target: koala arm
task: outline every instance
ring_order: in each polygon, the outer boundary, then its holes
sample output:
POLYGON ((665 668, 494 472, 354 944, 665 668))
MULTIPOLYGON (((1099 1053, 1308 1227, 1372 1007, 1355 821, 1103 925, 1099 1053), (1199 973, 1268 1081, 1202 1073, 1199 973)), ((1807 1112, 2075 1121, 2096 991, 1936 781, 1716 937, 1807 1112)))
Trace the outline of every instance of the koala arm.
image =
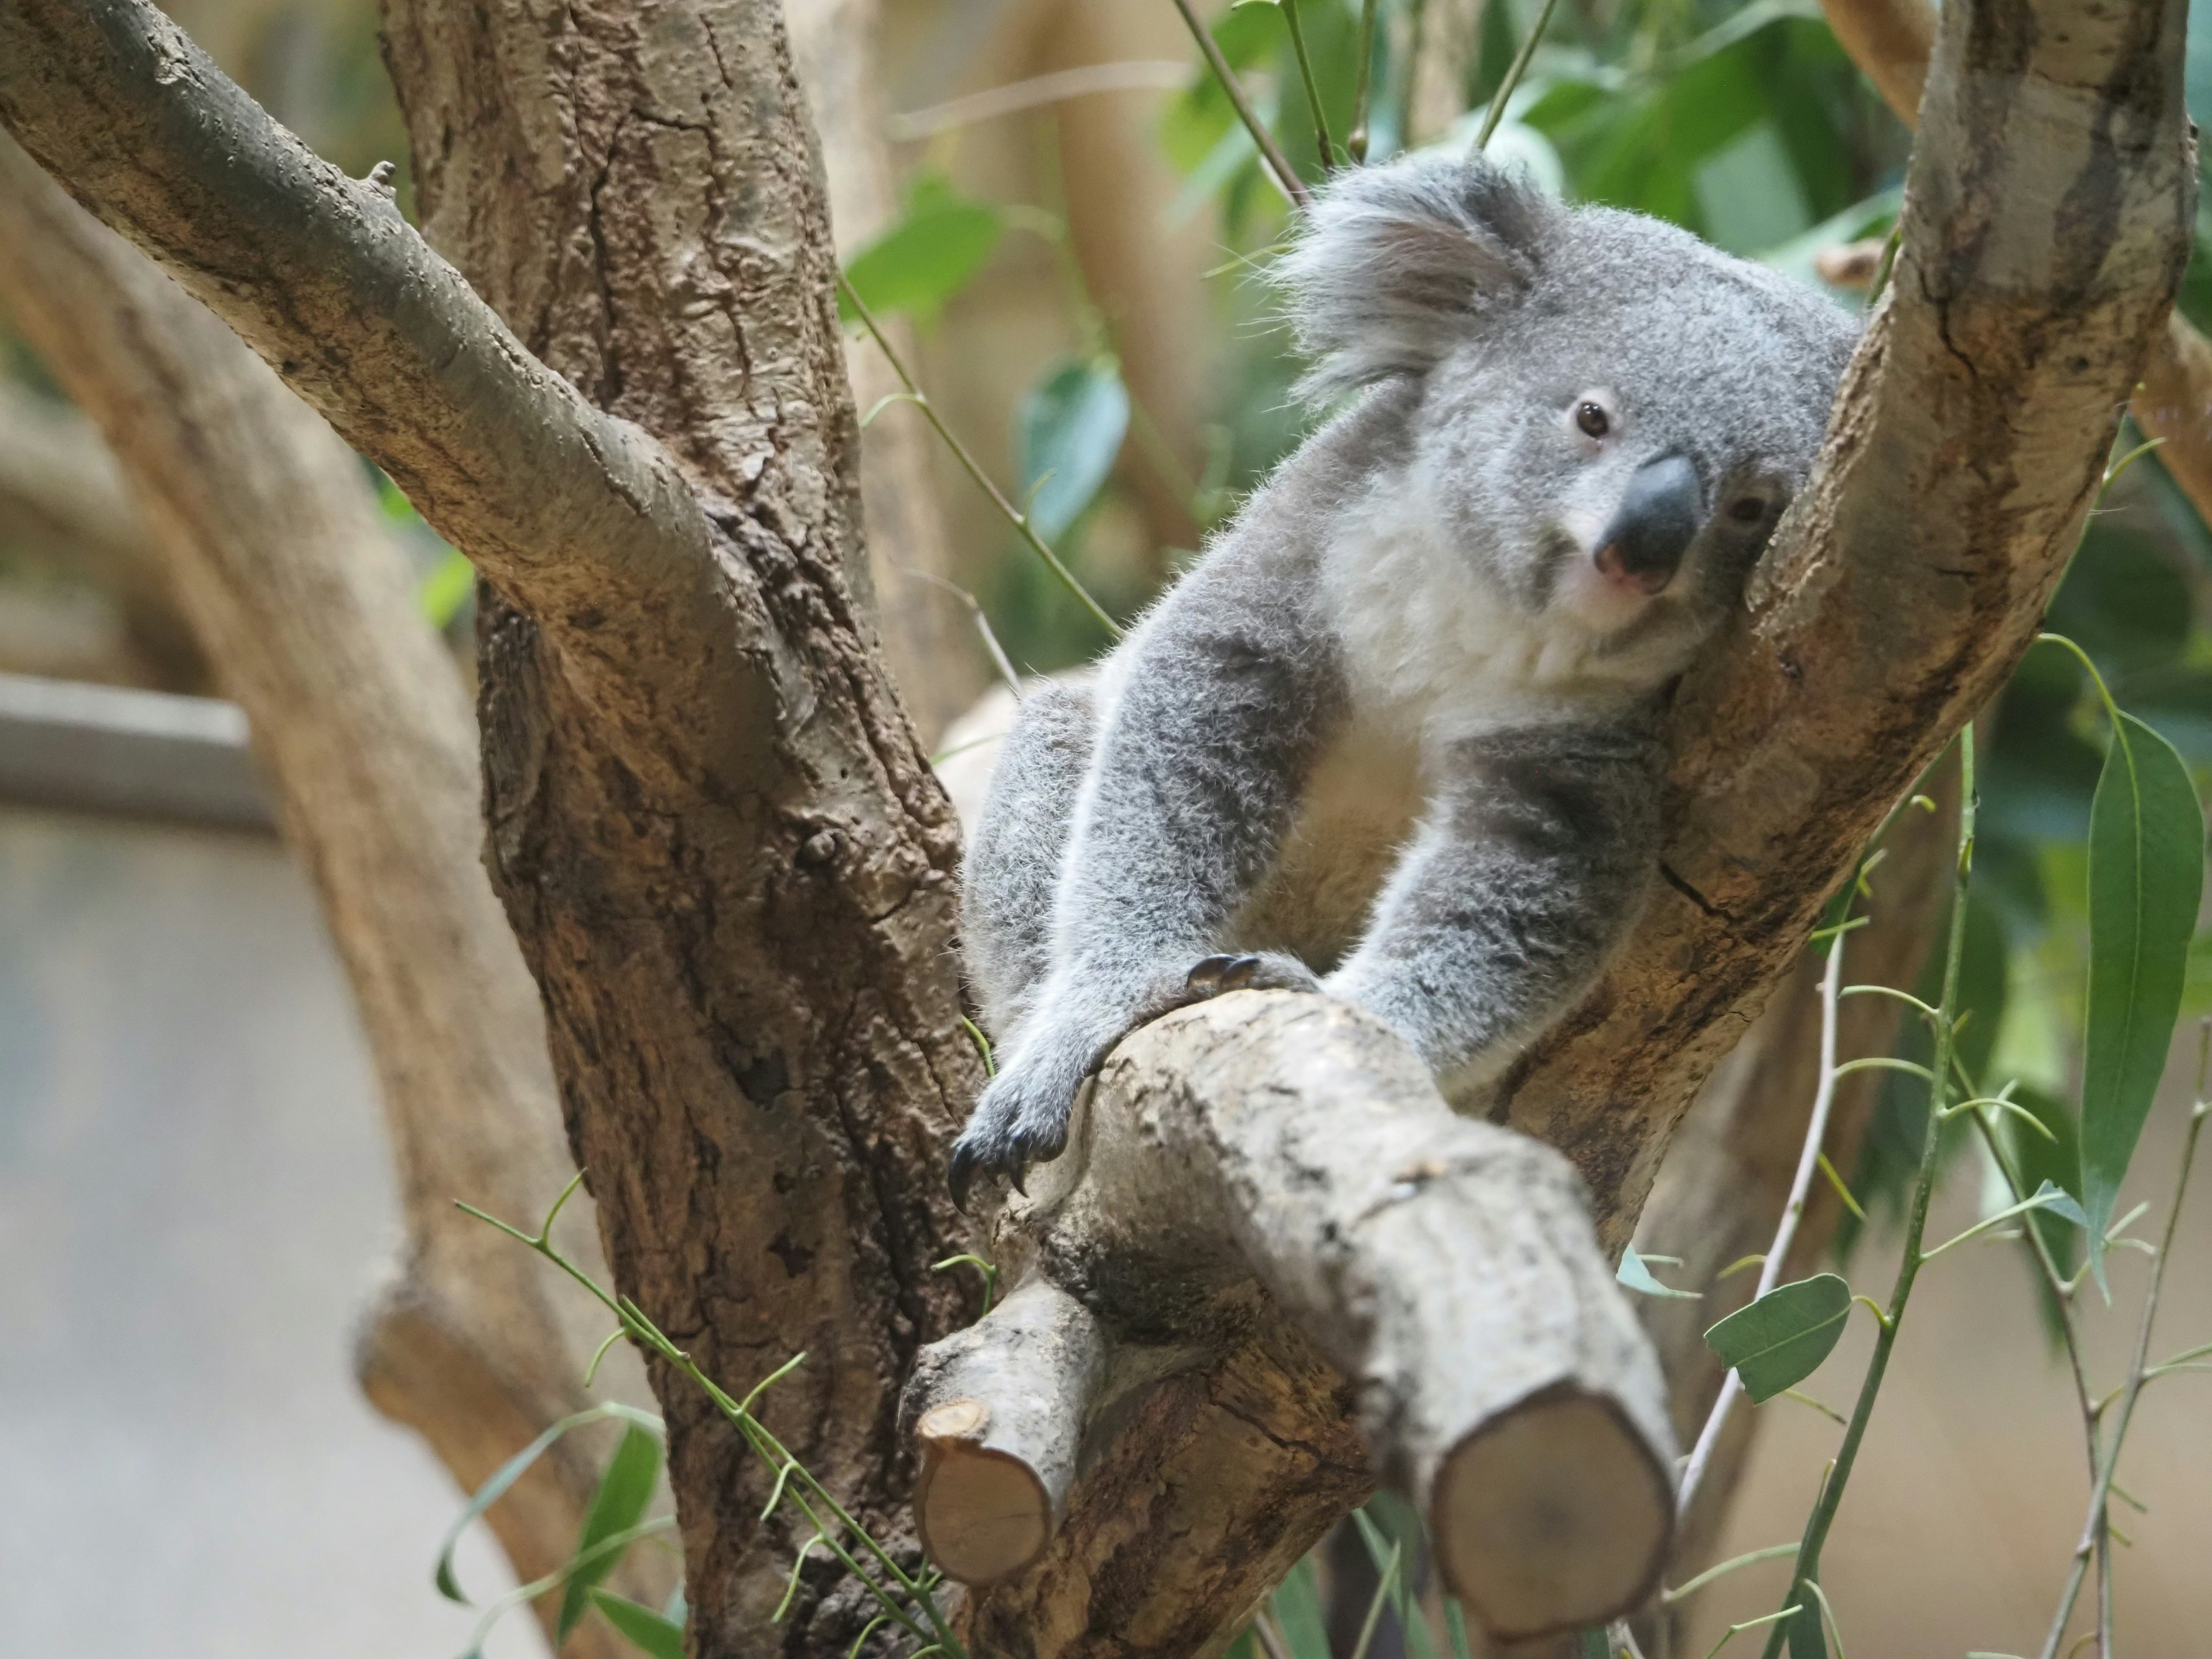
POLYGON ((1054 904, 1051 966, 953 1153, 952 1185, 958 1196, 977 1168, 1011 1174, 1060 1151, 1076 1091, 1106 1049, 1142 1019, 1174 1004, 1193 965, 1218 945, 1221 927, 1269 866, 1297 805, 1316 750, 1344 701, 1334 645, 1304 612, 1295 571, 1264 564, 1248 550, 1221 549, 1146 622, 1101 679, 1096 747, 1075 807, 1054 904))
POLYGON ((1491 732, 1455 744, 1430 814, 1384 889, 1362 944, 1323 984, 1330 994, 1367 1008, 1397 1029, 1440 1079, 1492 1072, 1592 981, 1639 912, 1658 856, 1658 744, 1641 722, 1623 726, 1580 726, 1491 732))

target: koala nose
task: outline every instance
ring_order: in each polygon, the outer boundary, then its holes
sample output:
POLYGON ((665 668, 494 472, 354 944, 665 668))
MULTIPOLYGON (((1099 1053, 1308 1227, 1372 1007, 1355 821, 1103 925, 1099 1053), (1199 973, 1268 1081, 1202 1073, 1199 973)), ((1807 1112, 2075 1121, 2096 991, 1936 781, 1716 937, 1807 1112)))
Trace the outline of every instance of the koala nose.
POLYGON ((1698 530, 1703 514, 1702 492, 1695 470, 1685 457, 1672 454, 1644 465, 1632 477, 1613 519, 1601 537, 1594 562, 1608 579, 1656 594, 1663 589, 1672 579, 1698 530))

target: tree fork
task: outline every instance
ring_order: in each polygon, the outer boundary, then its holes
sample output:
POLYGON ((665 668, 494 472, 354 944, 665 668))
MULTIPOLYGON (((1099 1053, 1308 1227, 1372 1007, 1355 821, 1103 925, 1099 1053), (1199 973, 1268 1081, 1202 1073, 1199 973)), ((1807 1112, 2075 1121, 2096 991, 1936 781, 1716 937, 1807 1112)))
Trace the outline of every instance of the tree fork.
MULTIPOLYGON (((1010 1575, 1045 1554, 1090 1417, 1111 1437, 1116 1398, 1152 1376, 1212 1366, 1245 1320, 1280 1321, 1342 1375, 1374 1469, 1410 1493, 1429 1516, 1446 1583, 1494 1635, 1517 1638, 1601 1623, 1636 1606, 1652 1588, 1672 1537, 1672 1437, 1658 1363, 1597 1246, 1580 1180, 1559 1155, 1510 1131, 1456 1116, 1404 1044, 1372 1018, 1316 997, 1244 992, 1166 1017, 1120 1046, 1079 1113, 1068 1152, 1032 1175, 1033 1193, 1001 1212, 998 1254, 1025 1276, 1011 1297, 980 1323, 924 1350, 904 1405, 924 1461, 919 1503, 924 1539, 948 1574, 981 1584, 1010 1575)), ((1316 1529, 1334 1516, 1333 1493, 1306 1517, 1316 1529)))

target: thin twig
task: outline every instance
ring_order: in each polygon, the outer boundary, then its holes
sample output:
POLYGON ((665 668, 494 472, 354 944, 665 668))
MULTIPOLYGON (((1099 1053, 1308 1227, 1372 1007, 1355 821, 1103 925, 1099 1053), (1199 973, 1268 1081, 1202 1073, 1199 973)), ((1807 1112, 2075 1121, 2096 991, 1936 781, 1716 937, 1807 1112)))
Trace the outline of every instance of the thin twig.
MULTIPOLYGON (((1820 988, 1820 1079, 1790 1195, 1752 1298, 1754 1302, 1774 1289, 1793 1242, 1819 1164, 1839 1074, 1835 1060, 1845 936, 1838 934, 1832 942, 1820 988)), ((1686 1516, 1711 1460, 1742 1384, 1733 1368, 1725 1374, 1721 1390, 1681 1475, 1678 1491, 1677 1516, 1686 1516)))
MULTIPOLYGON (((1805 1528, 1787 1595, 1802 1608, 1811 1601, 1807 1588, 1818 1579, 1820 1554, 1867 1429, 1923 1260, 1921 1246, 1937 1174, 1944 1105, 1957 1030, 1957 1003, 1965 940, 1966 904, 1977 816, 1974 728, 1971 723, 1960 733, 1960 805, 1950 917, 1923 1139, 1905 1230, 1904 1249, 1887 1316, 1882 1319, 1849 1425, 1805 1528)), ((1763 1659, 1777 1659, 1789 1634, 1788 1620, 1778 1620, 1770 1632, 1763 1659)))
POLYGON ((1353 124, 1347 139, 1347 150, 1354 164, 1364 163, 1368 152, 1371 73, 1376 0, 1364 0, 1358 40, 1353 124))
POLYGON ((1194 12, 1188 0, 1173 0, 1228 100, 1257 146, 1278 188, 1293 205, 1302 210, 1310 205, 1311 194, 1266 125, 1257 115, 1218 44, 1194 12))
MULTIPOLYGON (((2087 1569, 2108 1522, 2106 1514, 2110 1492, 2133 1412, 2147 1377, 2148 1352, 2164 1271, 2170 1260, 2198 1139, 2212 1104, 2200 1097, 2193 1109, 2177 1175, 2174 1194, 2145 1297, 2127 1384, 2118 1401, 2118 1411, 2106 1449, 2101 1456, 2081 1534, 2061 1601, 2042 1650, 2042 1659, 2055 1659, 2077 1600, 2087 1569)), ((2100 1622, 2100 1639, 2107 1628, 2108 1613, 2100 1622)))
POLYGON ((1019 678, 996 637, 983 606, 973 593, 935 573, 894 563, 902 574, 934 585, 955 597, 968 609, 985 647, 1002 679, 1018 702, 1023 697, 1019 678))
POLYGON ((1508 101, 1519 85, 1553 14, 1558 0, 1546 1, 1492 100, 1474 146, 1478 153, 1486 149, 1503 118, 1508 101))
POLYGON ((1311 64, 1297 0, 1278 0, 1288 28, 1293 52, 1312 118, 1322 167, 1325 173, 1336 165, 1334 148, 1328 125, 1324 107, 1311 64))
POLYGON ((914 406, 919 408, 971 477, 1032 549, 1117 643, 1124 633, 1035 531, 1026 515, 1015 507, 981 466, 962 441, 945 424, 916 381, 866 303, 841 271, 837 279, 840 289, 900 380, 914 406))

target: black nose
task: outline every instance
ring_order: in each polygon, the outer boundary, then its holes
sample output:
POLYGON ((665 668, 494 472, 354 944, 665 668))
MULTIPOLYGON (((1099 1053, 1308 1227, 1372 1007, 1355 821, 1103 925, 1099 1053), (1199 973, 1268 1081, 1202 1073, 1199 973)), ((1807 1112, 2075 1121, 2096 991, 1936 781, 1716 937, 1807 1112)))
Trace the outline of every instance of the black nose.
POLYGON ((1613 520, 1601 537, 1595 557, 1599 568, 1611 579, 1656 594, 1671 580, 1698 532, 1703 515, 1702 493, 1695 470, 1685 457, 1673 454, 1644 465, 1632 477, 1613 520))

